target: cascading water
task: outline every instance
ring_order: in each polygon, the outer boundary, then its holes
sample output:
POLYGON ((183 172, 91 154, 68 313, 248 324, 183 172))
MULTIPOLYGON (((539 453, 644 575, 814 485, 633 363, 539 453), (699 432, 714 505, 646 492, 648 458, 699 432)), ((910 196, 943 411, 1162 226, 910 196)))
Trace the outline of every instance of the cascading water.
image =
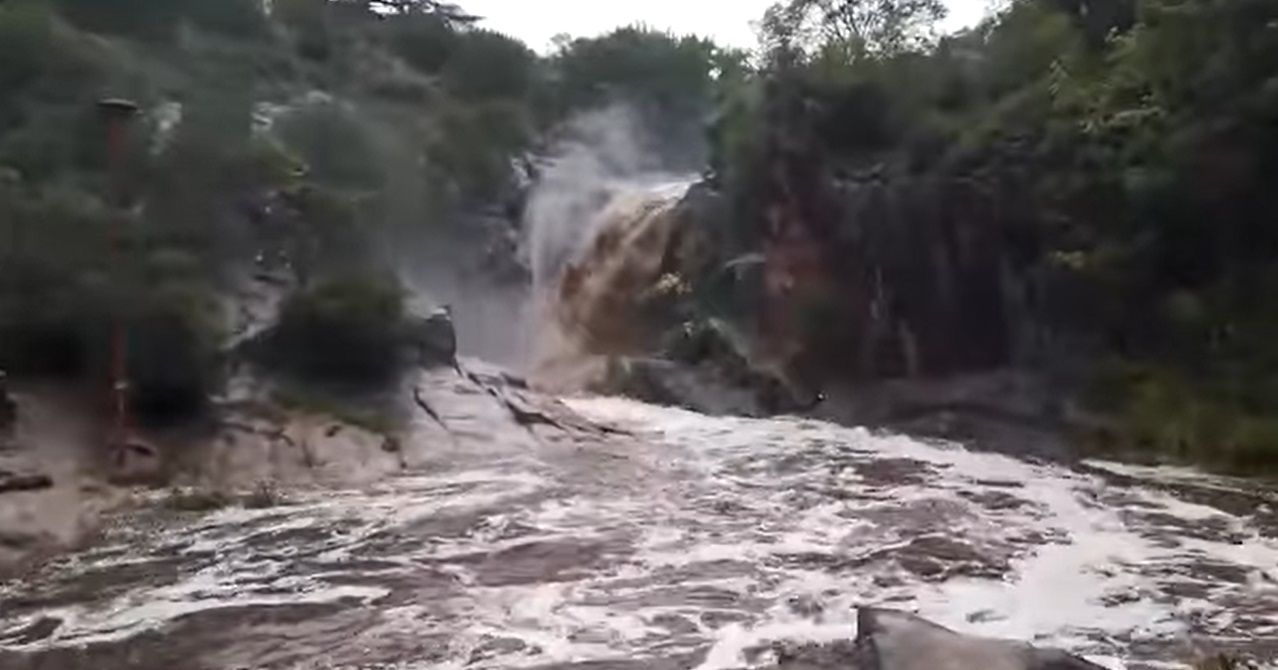
POLYGON ((533 272, 533 293, 529 309, 535 329, 531 366, 538 381, 551 388, 579 388, 600 354, 635 353, 634 337, 643 327, 634 313, 634 300, 659 278, 661 267, 676 222, 668 214, 694 180, 693 176, 660 171, 659 164, 635 138, 643 135, 626 108, 615 107, 581 117, 572 127, 555 158, 548 162, 531 194, 525 216, 526 251, 533 272))
POLYGON ((566 263, 586 248, 593 235, 600 212, 619 194, 655 191, 677 196, 692 182, 692 176, 671 173, 660 168, 660 160, 652 156, 639 139, 642 135, 639 124, 626 107, 612 107, 579 117, 568 129, 555 154, 544 166, 530 195, 525 215, 526 249, 532 269, 534 285, 541 290, 555 284, 566 263))

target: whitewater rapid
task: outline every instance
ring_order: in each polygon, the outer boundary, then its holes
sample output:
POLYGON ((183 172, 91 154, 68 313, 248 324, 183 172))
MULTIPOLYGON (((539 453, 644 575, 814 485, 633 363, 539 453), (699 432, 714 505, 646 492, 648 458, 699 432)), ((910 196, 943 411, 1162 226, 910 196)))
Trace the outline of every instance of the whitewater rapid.
POLYGON ((419 472, 356 490, 299 492, 284 506, 264 510, 228 509, 190 516, 164 511, 121 519, 99 545, 0 589, 0 668, 196 669, 681 668, 704 670, 776 667, 775 645, 835 642, 855 635, 855 605, 879 605, 913 611, 959 631, 1061 646, 1110 667, 1177 667, 1202 650, 1236 650, 1270 660, 1278 649, 1278 536, 1273 495, 1245 484, 1186 471, 1092 463, 1073 468, 801 419, 716 418, 619 399, 591 398, 564 401, 582 417, 614 427, 607 439, 574 435, 495 438, 482 416, 469 420, 441 399, 438 411, 462 438, 438 441, 438 457, 419 472))

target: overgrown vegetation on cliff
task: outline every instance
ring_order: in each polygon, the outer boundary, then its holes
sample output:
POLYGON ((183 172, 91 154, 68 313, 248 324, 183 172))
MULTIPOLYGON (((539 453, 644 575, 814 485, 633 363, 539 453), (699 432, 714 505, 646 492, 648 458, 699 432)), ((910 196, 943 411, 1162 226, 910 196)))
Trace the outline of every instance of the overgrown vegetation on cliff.
POLYGON ((460 212, 507 196, 518 176, 512 167, 568 114, 619 98, 641 102, 651 122, 695 146, 701 114, 709 109, 713 44, 637 29, 566 43, 553 57, 541 58, 517 40, 487 30, 462 8, 433 0, 0 0, 0 368, 21 375, 56 375, 105 383, 111 323, 126 324, 133 398, 144 414, 181 415, 198 408, 223 379, 227 349, 250 333, 237 310, 247 292, 296 293, 285 303, 287 340, 317 346, 278 364, 322 375, 382 377, 388 364, 387 335, 408 328, 402 292, 387 275, 377 245, 391 233, 453 226, 460 212), (129 98, 139 104, 116 181, 109 167, 105 123, 95 104, 103 97, 129 98))
POLYGON ((1099 407, 1120 417, 1120 429, 1108 438, 1124 447, 1149 448, 1244 470, 1278 463, 1278 231, 1274 224, 1278 163, 1278 5, 1268 0, 1017 0, 975 29, 940 38, 931 30, 942 6, 930 1, 788 0, 769 12, 760 75, 745 83, 716 130, 715 174, 731 198, 740 251, 762 248, 794 222, 816 239, 835 289, 813 291, 821 328, 801 336, 821 361, 821 372, 856 377, 949 371, 1046 360, 1086 360, 1099 407), (994 309, 987 303, 960 294, 973 285, 1003 296, 994 309), (954 342, 991 341, 982 351, 955 351, 954 342), (968 271, 964 254, 992 254, 968 271))

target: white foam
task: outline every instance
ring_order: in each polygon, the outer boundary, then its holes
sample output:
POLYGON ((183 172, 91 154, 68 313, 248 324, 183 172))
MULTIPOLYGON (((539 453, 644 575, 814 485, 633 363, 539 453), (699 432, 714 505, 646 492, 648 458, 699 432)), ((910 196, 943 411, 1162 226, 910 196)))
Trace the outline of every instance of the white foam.
MULTIPOLYGON (((407 664, 405 668, 463 667, 486 638, 518 638, 527 646, 484 660, 485 667, 527 667, 557 663, 651 658, 706 651, 701 670, 749 666, 748 652, 778 641, 824 643, 852 637, 856 605, 881 605, 911 610, 963 633, 1037 641, 1107 658, 1102 664, 1119 669, 1133 643, 1171 645, 1190 631, 1224 640, 1246 622, 1249 635, 1277 635, 1278 593, 1278 541, 1259 535, 1247 519, 1176 498, 1158 486, 1120 486, 1069 469, 808 420, 717 418, 616 399, 573 399, 568 404, 588 417, 631 428, 639 438, 631 456, 587 483, 570 469, 561 473, 531 447, 520 459, 458 466, 351 491, 301 494, 288 507, 271 510, 226 509, 156 534, 127 533, 105 551, 86 553, 67 567, 66 575, 144 563, 160 555, 182 562, 182 574, 172 585, 136 585, 122 595, 44 613, 65 619, 57 634, 27 650, 124 639, 198 612, 222 608, 360 599, 389 636, 449 635, 449 660, 442 665, 407 664), (560 582, 484 586, 489 557, 533 543, 551 548, 600 547, 560 582), (895 560, 917 550, 918 541, 951 541, 1008 567, 1002 578, 951 577, 930 582, 895 560), (341 586, 349 575, 371 584, 412 580, 424 566, 452 581, 446 597, 411 607, 380 605, 389 588, 341 586), (1246 574, 1246 584, 1184 574, 1194 562, 1220 563, 1246 574), (893 483, 890 471, 872 468, 891 458, 909 475, 893 483), (462 524, 438 536, 422 530, 441 518, 462 524), (1020 504, 982 506, 982 495, 1019 498, 1020 504), (1167 586, 1193 587, 1200 599, 1176 598, 1167 586), (675 636, 660 622, 686 621, 675 636), (1203 525, 1223 536, 1189 532, 1203 525)), ((1189 472, 1126 471, 1141 481, 1197 482, 1189 472)), ((0 630, 18 630, 31 616, 9 620, 0 612, 0 630)), ((1202 486, 1227 486, 1210 478, 1202 486)))
MULTIPOLYGON (((954 579, 938 585, 913 584, 908 588, 912 609, 944 625, 975 634, 1042 641, 1072 647, 1087 647, 1096 632, 1142 639, 1172 639, 1187 633, 1189 614, 1223 616, 1224 605, 1201 602, 1158 602, 1144 597, 1128 602, 1107 602, 1107 597, 1155 587, 1138 568, 1199 556, 1253 569, 1253 586, 1278 565, 1278 544, 1246 529, 1244 522, 1211 507, 1185 502, 1153 489, 1133 489, 1131 499, 1189 523, 1225 519, 1233 530, 1248 535, 1242 545, 1179 537, 1180 548, 1166 548, 1122 516, 1123 510, 1098 506, 1090 501, 1091 494, 1105 489, 1103 481, 1058 467, 1031 464, 1008 457, 896 437, 876 437, 867 432, 808 421, 781 420, 713 419, 682 410, 658 408, 625 400, 592 398, 572 401, 573 408, 593 418, 612 421, 706 452, 747 451, 762 459, 770 449, 793 450, 797 445, 783 437, 797 432, 839 449, 870 449, 880 457, 911 458, 943 467, 938 479, 921 488, 898 486, 894 499, 943 496, 957 503, 968 504, 952 494, 980 488, 976 481, 997 480, 1023 484, 1009 493, 1035 504, 1030 511, 1002 512, 998 523, 1065 535, 1069 542, 1045 544, 1012 561, 1012 571, 1005 580, 954 579)), ((784 536, 796 551, 831 549, 838 532, 826 507, 805 511, 790 525, 804 532, 784 536)), ((708 545, 683 554, 687 561, 729 557, 735 552, 750 561, 777 551, 777 545, 708 545)), ((757 642, 761 634, 750 628, 728 634, 734 642, 720 640, 718 649, 729 665, 740 664, 740 646, 757 642)), ((1192 479, 1192 471, 1127 469, 1129 476, 1192 479)), ((828 629, 817 625, 799 638, 820 642, 828 629)), ((976 527, 970 523, 952 530, 968 540, 976 527)), ((664 563, 677 559, 679 554, 665 553, 657 558, 664 563)), ((1218 618, 1219 630, 1228 630, 1229 620, 1218 618)))

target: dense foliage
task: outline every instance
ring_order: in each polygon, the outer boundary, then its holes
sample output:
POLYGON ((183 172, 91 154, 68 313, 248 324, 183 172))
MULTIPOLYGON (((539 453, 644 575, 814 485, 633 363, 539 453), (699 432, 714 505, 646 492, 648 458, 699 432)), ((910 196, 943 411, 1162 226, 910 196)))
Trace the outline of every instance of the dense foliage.
POLYGON ((1278 312, 1278 237, 1273 222, 1278 161, 1278 4, 1264 0, 1017 0, 975 29, 938 39, 931 30, 937 4, 910 0, 789 0, 769 12, 762 73, 739 90, 715 131, 715 175, 732 197, 739 251, 757 248, 765 234, 768 204, 792 196, 818 235, 834 240, 839 233, 821 224, 848 214, 830 206, 830 193, 842 186, 870 186, 956 213, 968 206, 943 189, 927 196, 915 184, 964 184, 998 207, 1021 273, 1049 279, 1034 304, 1034 319, 1070 341, 1089 361, 1099 406, 1120 416, 1119 442, 1249 468, 1278 457, 1278 312), (798 192, 781 196, 770 180, 779 168, 798 192))
POLYGON ((277 326, 271 331, 264 359, 273 365, 296 376, 318 380, 332 380, 357 384, 382 381, 393 377, 401 362, 399 354, 406 324, 403 292, 393 278, 361 275, 339 276, 319 280, 291 296, 282 306, 277 326))

